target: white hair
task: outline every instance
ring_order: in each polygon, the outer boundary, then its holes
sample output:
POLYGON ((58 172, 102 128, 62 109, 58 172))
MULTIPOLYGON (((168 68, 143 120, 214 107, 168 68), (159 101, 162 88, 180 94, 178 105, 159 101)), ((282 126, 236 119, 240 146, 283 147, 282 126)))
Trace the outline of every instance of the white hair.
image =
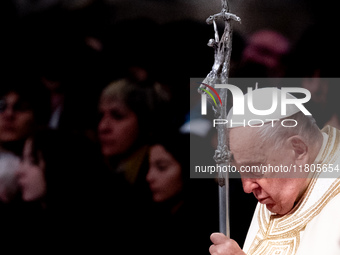
POLYGON ((320 140, 322 136, 320 130, 317 125, 315 119, 310 115, 306 115, 301 112, 299 112, 289 117, 278 121, 277 121, 264 124, 263 126, 258 128, 256 132, 259 137, 261 142, 266 143, 270 143, 274 145, 274 149, 279 149, 288 138, 295 135, 299 135, 303 138, 305 143, 309 146, 320 140), (285 126, 281 125, 282 120, 285 120, 285 126), (292 127, 287 127, 291 121, 292 127))
POLYGON ((15 195, 18 190, 18 185, 16 176, 19 166, 20 161, 20 157, 17 156, 11 153, 3 152, 1 152, 0 155, 0 200, 3 200, 3 202, 6 202, 12 199, 15 195))

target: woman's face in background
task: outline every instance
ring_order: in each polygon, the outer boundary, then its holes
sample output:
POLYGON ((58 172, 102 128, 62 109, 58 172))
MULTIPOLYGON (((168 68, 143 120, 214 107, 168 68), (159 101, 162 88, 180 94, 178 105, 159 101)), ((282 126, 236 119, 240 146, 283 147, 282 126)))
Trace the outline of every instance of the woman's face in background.
POLYGON ((150 154, 149 161, 150 165, 149 170, 147 174, 146 179, 149 184, 150 189, 152 194, 153 201, 158 202, 163 202, 173 197, 181 192, 183 188, 182 170, 181 166, 177 160, 161 145, 155 145, 150 148, 150 154))
POLYGON ((101 146, 101 151, 104 156, 112 156, 124 154, 130 148, 131 148, 136 141, 139 133, 138 128, 138 122, 137 115, 132 111, 122 102, 118 100, 117 101, 109 100, 104 100, 100 102, 99 108, 99 112, 101 116, 100 121, 98 125, 98 135, 101 146))
POLYGON ((18 180, 20 188, 22 193, 22 197, 24 201, 34 201, 42 199, 46 194, 46 184, 44 170, 45 172, 45 164, 42 158, 43 157, 39 157, 38 162, 35 161, 32 155, 32 140, 28 139, 25 143, 23 151, 23 158, 20 164, 18 174, 18 180))
POLYGON ((34 123, 34 114, 27 102, 21 102, 19 99, 19 95, 14 92, 10 92, 10 93, 0 99, 0 141, 5 142, 16 141, 22 139, 26 137, 31 133, 34 123))

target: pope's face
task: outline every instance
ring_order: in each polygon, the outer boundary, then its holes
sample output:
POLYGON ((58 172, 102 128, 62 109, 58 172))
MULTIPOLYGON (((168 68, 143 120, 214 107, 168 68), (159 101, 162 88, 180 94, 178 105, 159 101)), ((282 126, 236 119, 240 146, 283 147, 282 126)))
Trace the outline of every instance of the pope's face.
POLYGON ((259 202, 266 205, 267 209, 272 212, 281 215, 287 214, 294 206, 305 190, 308 184, 308 179, 304 178, 287 178, 287 176, 282 176, 282 172, 267 174, 263 175, 257 174, 245 173, 239 170, 245 167, 258 166, 285 166, 296 165, 295 158, 295 152, 291 147, 285 144, 280 149, 276 150, 271 146, 260 143, 259 140, 254 132, 256 128, 250 127, 238 127, 230 130, 230 149, 233 156, 232 163, 241 173, 243 188, 246 193, 253 193, 259 202))

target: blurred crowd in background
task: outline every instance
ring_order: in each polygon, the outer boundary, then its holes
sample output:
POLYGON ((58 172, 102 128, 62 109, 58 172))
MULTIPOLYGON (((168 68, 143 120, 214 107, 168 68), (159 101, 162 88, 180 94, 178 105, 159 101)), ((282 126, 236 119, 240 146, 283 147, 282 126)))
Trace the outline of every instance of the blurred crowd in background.
MULTIPOLYGON (((202 122, 191 133, 187 125, 196 117, 202 120, 190 98, 190 78, 207 76, 213 63, 213 51, 206 44, 213 35, 213 28, 205 23, 206 11, 220 12, 220 0, 210 5, 207 1, 146 0, 142 1, 77 1, 47 0, 33 1, 7 0, 0 3, 1 34, 0 137, 0 214, 2 218, 2 237, 18 245, 10 246, 12 250, 39 251, 47 252, 54 249, 84 251, 93 248, 115 254, 208 254, 210 233, 218 231, 218 187, 214 179, 189 179, 189 142, 202 148, 202 155, 197 154, 197 160, 204 154, 213 156, 216 143, 215 131, 210 129, 203 130, 202 122)), ((332 11, 324 6, 319 9, 314 1, 269 1, 250 1, 248 6, 244 1, 229 1, 244 23, 235 25, 230 72, 230 77, 294 77, 301 81, 298 85, 310 89, 312 96, 309 106, 321 129, 326 124, 340 127, 338 100, 339 91, 336 78, 340 72, 337 65, 339 57, 338 37, 334 32, 335 18, 330 19, 332 11), (292 5, 296 8, 291 17, 283 17, 283 13, 290 12, 292 5), (262 12, 260 7, 251 12, 249 6, 265 7, 268 12, 262 12)), ((242 246, 256 202, 251 194, 244 194, 240 179, 231 179, 230 184, 231 222, 231 236, 242 246)), ((210 165, 214 162, 200 162, 210 165)))

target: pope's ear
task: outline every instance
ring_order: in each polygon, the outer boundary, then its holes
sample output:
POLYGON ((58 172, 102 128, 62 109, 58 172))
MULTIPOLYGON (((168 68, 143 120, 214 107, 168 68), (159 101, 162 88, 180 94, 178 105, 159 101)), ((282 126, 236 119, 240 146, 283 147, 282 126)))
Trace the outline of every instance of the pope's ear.
POLYGON ((297 135, 290 137, 287 142, 293 151, 294 151, 295 159, 300 160, 307 156, 308 152, 308 147, 304 140, 301 136, 297 135))

